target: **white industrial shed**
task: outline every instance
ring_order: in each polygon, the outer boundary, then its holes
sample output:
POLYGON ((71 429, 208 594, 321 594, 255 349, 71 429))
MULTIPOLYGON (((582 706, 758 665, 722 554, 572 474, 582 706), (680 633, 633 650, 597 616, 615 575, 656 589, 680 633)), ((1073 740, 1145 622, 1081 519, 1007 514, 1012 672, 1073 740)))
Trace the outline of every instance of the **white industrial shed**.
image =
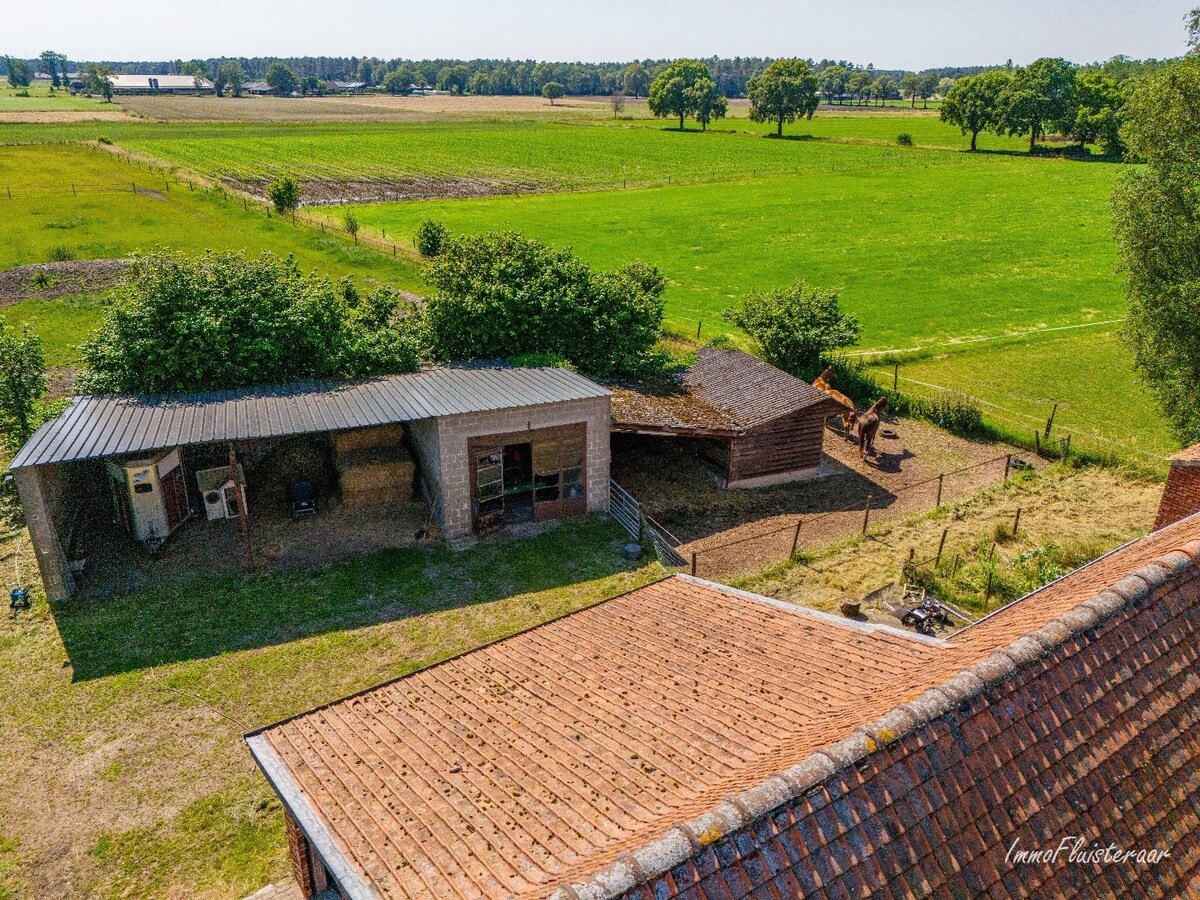
POLYGON ((147 396, 93 396, 77 398, 62 415, 41 427, 11 462, 48 597, 70 596, 74 509, 93 489, 78 476, 84 470, 126 473, 130 488, 126 505, 162 501, 172 529, 203 509, 191 458, 207 449, 210 465, 214 451, 246 463, 246 480, 254 482, 253 461, 273 442, 306 435, 338 445, 338 435, 377 435, 376 439, 342 443, 415 459, 418 484, 446 540, 490 532, 517 522, 541 520, 608 509, 610 392, 575 373, 561 368, 446 367, 356 382, 317 382, 209 393, 147 396), (177 477, 167 478, 180 458, 185 472, 181 507, 177 477), (162 459, 172 467, 160 480, 156 467, 162 459))

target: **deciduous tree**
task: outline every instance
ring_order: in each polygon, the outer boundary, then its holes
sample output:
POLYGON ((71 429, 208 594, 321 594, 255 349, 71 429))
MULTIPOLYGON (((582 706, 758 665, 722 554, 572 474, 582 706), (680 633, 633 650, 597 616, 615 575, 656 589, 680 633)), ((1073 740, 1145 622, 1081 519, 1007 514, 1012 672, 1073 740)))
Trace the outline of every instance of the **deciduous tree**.
POLYGON ((850 75, 848 82, 848 89, 852 96, 858 101, 859 105, 863 105, 865 98, 869 95, 870 87, 873 81, 872 74, 864 70, 857 70, 850 75))
POLYGON ((911 101, 911 105, 915 110, 915 102, 920 92, 920 76, 912 72, 906 72, 901 78, 899 87, 902 97, 911 101))
POLYGON ((695 112, 696 86, 705 81, 712 81, 711 72, 705 64, 689 60, 678 60, 670 65, 659 74, 650 87, 648 99, 648 106, 652 114, 659 118, 678 117, 680 130, 684 129, 684 117, 695 112))
POLYGON ((879 106, 883 106, 885 102, 896 90, 896 85, 893 79, 887 75, 881 75, 875 79, 871 87, 871 93, 879 106))
POLYGON ((724 117, 727 113, 728 105, 727 100, 724 96, 719 94, 716 83, 712 78, 697 80, 689 90, 689 101, 695 118, 704 131, 710 122, 724 117))
POLYGON ((103 96, 107 102, 111 102, 113 94, 112 77, 112 67, 104 64, 93 64, 86 69, 84 76, 85 90, 89 93, 97 93, 103 96))
POLYGON ((265 80, 275 94, 279 96, 289 96, 296 91, 299 84, 299 79, 295 72, 283 62, 272 62, 265 72, 265 80))
POLYGON ((278 213, 284 215, 295 210, 298 206, 301 198, 301 189, 299 183, 290 175, 283 175, 267 186, 266 193, 278 213))
POLYGON ((835 98, 840 101, 845 90, 849 75, 848 69, 838 64, 832 64, 823 69, 818 76, 820 87, 825 96, 827 103, 832 104, 835 98))
POLYGON ((1050 129, 1059 133, 1068 133, 1074 121, 1076 106, 1074 66, 1062 59, 1041 58, 1014 73, 1002 98, 1000 128, 1009 135, 1030 135, 1029 151, 1034 152, 1036 141, 1050 129))
MULTIPOLYGON (((59 63, 60 55, 54 51, 47 50, 42 52, 39 57, 39 67, 43 73, 48 74, 51 78, 52 87, 57 88, 63 85, 59 75, 59 63)), ((64 69, 63 74, 64 79, 66 74, 64 69)))
POLYGON ((565 94, 565 86, 558 82, 551 81, 543 84, 541 93, 544 98, 550 101, 551 105, 554 105, 555 100, 562 98, 565 94))
POLYGON ((118 289, 97 332, 81 349, 86 367, 81 380, 83 389, 94 392, 148 393, 225 389, 327 377, 361 377, 413 370, 419 363, 420 349, 412 311, 391 291, 376 292, 364 300, 344 285, 339 294, 327 278, 302 275, 293 258, 281 259, 269 253, 253 259, 233 253, 208 253, 196 260, 162 251, 134 258, 126 282, 118 289))
POLYGON ((19 332, 7 322, 0 321, 0 430, 10 444, 22 444, 29 439, 36 425, 37 405, 46 392, 45 363, 42 343, 35 329, 26 322, 19 332))
POLYGON ((614 271, 598 272, 567 250, 557 250, 513 232, 456 237, 445 241, 425 273, 435 291, 426 301, 424 323, 432 356, 444 361, 478 358, 507 358, 550 354, 564 359, 592 376, 634 375, 646 368, 658 339, 662 316, 665 279, 657 269, 637 262, 614 271))
POLYGON ((7 69, 7 78, 10 85, 15 88, 26 87, 30 85, 34 75, 33 69, 25 59, 6 57, 5 61, 7 69))
POLYGON ((756 292, 743 297, 737 305, 726 309, 723 314, 725 319, 743 329, 752 339, 760 356, 769 363, 800 377, 808 377, 817 369, 823 354, 857 343, 860 327, 856 317, 840 310, 839 293, 836 289, 816 288, 801 279, 786 288, 765 292, 756 292))
POLYGON ((748 94, 751 104, 750 119, 757 122, 776 122, 776 134, 781 137, 784 124, 793 122, 798 118, 811 119, 819 104, 816 79, 806 61, 796 59, 772 61, 762 73, 750 79, 748 83, 748 94))
POLYGON ((1200 195, 1195 188, 1200 167, 1200 131, 1196 127, 1195 110, 1200 108, 1200 57, 1190 54, 1139 83, 1124 110, 1122 136, 1132 157, 1145 165, 1127 170, 1116 185, 1113 200, 1115 225, 1129 306, 1123 333, 1133 351, 1135 368, 1179 438, 1185 445, 1200 441, 1200 195))
POLYGON ((621 75, 622 87, 626 94, 636 97, 646 96, 651 83, 650 74, 641 62, 634 62, 625 67, 621 75))
POLYGON ((958 79, 943 99, 940 111, 940 120, 960 127, 961 133, 970 135, 970 149, 973 153, 977 148, 977 137, 980 132, 998 127, 1001 113, 1001 101, 1011 77, 1005 69, 993 69, 975 76, 966 76, 958 79))
POLYGON ((234 97, 240 97, 242 93, 242 86, 246 79, 245 71, 237 60, 227 60, 221 63, 213 80, 215 94, 221 96, 227 88, 234 97))
POLYGON ((1125 99, 1121 86, 1113 79, 1097 71, 1083 71, 1076 78, 1076 96, 1075 117, 1069 131, 1070 135, 1078 141, 1081 149, 1090 143, 1100 143, 1106 153, 1116 156, 1121 155, 1122 147, 1120 137, 1120 118, 1125 99))

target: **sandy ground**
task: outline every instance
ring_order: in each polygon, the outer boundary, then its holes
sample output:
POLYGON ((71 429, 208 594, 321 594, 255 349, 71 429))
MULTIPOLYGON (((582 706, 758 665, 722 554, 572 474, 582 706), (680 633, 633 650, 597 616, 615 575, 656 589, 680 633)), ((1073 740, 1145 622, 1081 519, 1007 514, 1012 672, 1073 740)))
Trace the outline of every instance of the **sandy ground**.
MULTIPOLYGON (((564 98, 551 105, 545 98, 522 96, 407 96, 373 95, 294 98, 265 97, 165 96, 123 97, 121 105, 139 115, 160 120, 199 121, 422 121, 458 116, 551 114, 565 116, 612 117, 611 105, 607 98, 564 98)), ((645 116, 645 101, 627 99, 625 115, 645 116)))
POLYGON ((764 488, 727 490, 717 487, 707 469, 691 453, 687 441, 644 437, 614 445, 613 478, 641 501, 649 514, 679 539, 685 560, 697 552, 697 575, 712 577, 760 569, 786 558, 791 551, 798 516, 802 521, 798 548, 820 546, 861 531, 870 496, 870 521, 877 522, 932 509, 937 502, 939 474, 946 473, 941 485, 943 503, 1004 479, 1005 456, 1014 450, 1006 445, 968 441, 923 423, 889 416, 876 442, 877 455, 860 462, 857 447, 831 425, 826 431, 821 478, 764 488))

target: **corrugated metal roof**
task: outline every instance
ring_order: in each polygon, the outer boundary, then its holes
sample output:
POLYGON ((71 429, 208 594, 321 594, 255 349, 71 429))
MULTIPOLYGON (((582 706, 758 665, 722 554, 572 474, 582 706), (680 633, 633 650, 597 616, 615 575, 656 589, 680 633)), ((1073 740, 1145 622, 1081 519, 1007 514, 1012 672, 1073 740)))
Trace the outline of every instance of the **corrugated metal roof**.
POLYGON ((17 454, 9 467, 13 469, 147 451, 187 444, 277 437, 403 422, 419 419, 608 396, 608 391, 574 372, 561 368, 449 367, 355 382, 311 382, 219 392, 148 396, 99 395, 77 398, 62 415, 42 426, 17 454))

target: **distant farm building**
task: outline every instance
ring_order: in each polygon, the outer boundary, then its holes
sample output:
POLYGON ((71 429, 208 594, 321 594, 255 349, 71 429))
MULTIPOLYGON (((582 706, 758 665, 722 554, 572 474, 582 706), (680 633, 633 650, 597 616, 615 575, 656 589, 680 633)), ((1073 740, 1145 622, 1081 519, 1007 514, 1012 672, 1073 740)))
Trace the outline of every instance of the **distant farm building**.
POLYGON ((613 385, 613 430, 618 433, 693 439, 699 455, 728 487, 751 487, 815 477, 820 469, 825 419, 842 411, 837 402, 805 382, 742 351, 701 348, 696 364, 684 372, 678 382, 654 388, 630 385, 613 385))
POLYGON ((293 870, 303 896, 442 898, 549 898, 553 900, 665 900, 669 898, 1195 896, 1200 836, 1200 513, 1108 554, 944 639, 851 620, 678 575, 248 734, 246 745, 284 804, 293 870), (1123 864, 1086 865, 1062 855, 1026 864, 1008 858, 1011 851, 1051 851, 1063 841, 1085 853, 1097 846, 1142 855, 1123 864))
POLYGON ((273 89, 266 81, 247 81, 242 84, 241 88, 243 93, 258 95, 264 95, 272 93, 273 89))
POLYGON ((162 75, 114 73, 109 77, 114 93, 129 94, 173 93, 180 94, 210 92, 213 88, 211 81, 202 77, 190 75, 162 75))
MULTIPOLYGON (((257 529, 269 527, 316 503, 322 531, 310 532, 315 554, 326 544, 353 550, 356 532, 374 549, 394 531, 399 546, 429 517, 444 538, 453 541, 515 525, 608 510, 610 399, 608 391, 567 369, 483 367, 437 369, 352 383, 315 383, 190 395, 82 397, 36 433, 11 462, 48 597, 70 596, 78 572, 124 543, 156 551, 178 531, 210 528, 214 537, 240 534, 236 521, 248 515, 257 529), (413 510, 414 489, 425 499, 413 510), (345 531, 352 516, 359 532, 345 531)), ((283 542, 304 541, 305 532, 285 532, 283 542)))

